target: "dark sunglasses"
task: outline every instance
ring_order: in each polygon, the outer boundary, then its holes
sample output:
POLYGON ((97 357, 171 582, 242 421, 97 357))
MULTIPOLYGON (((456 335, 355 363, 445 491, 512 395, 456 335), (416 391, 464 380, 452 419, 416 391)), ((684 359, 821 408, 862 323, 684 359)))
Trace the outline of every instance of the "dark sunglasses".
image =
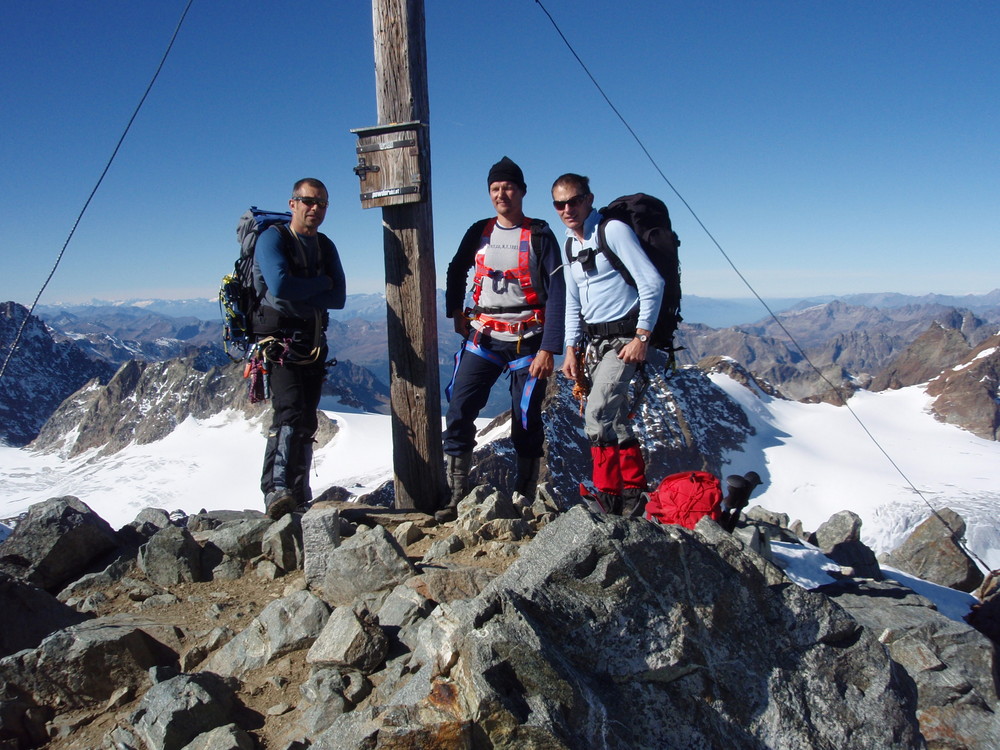
POLYGON ((307 206, 317 206, 321 208, 326 208, 329 203, 327 200, 320 199, 312 197, 293 197, 293 200, 304 204, 307 206))
POLYGON ((562 212, 567 206, 571 209, 577 207, 587 196, 587 194, 579 194, 565 201, 553 200, 553 205, 556 210, 562 212))

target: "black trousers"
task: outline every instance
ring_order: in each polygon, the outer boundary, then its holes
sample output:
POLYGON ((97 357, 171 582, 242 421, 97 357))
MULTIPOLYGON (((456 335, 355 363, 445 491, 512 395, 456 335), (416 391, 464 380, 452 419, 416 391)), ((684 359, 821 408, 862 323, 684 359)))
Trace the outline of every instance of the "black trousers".
POLYGON ((274 489, 289 488, 298 502, 306 502, 312 499, 309 481, 314 439, 317 428, 317 411, 326 374, 324 353, 316 362, 308 364, 291 364, 269 363, 269 372, 272 407, 272 419, 266 445, 261 480, 261 488, 265 495, 274 489))

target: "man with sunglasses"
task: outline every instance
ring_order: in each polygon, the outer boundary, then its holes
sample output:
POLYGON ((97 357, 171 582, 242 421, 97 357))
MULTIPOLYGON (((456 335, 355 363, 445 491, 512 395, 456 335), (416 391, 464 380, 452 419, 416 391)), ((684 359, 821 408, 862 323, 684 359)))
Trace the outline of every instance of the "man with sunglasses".
POLYGON ((638 367, 646 360, 648 341, 659 312, 665 283, 629 226, 619 220, 604 221, 606 249, 616 255, 635 281, 632 285, 612 264, 601 246, 599 227, 604 217, 594 208, 588 178, 571 172, 558 177, 552 187, 553 204, 566 228, 565 262, 566 304, 565 340, 567 347, 562 373, 576 382, 585 366, 591 384, 585 412, 585 432, 591 444, 592 476, 599 500, 607 512, 634 516, 641 508, 641 495, 646 490, 645 461, 630 422, 628 396, 629 385, 638 367), (583 364, 577 358, 584 353, 583 364), (580 353, 581 342, 587 343, 580 353))
POLYGON ((564 287, 557 240, 545 221, 526 217, 522 209, 526 186, 521 168, 506 156, 490 168, 486 184, 497 216, 477 222, 468 229, 447 271, 446 312, 465 341, 456 358, 455 373, 446 392, 450 398, 443 441, 450 498, 447 506, 435 514, 440 522, 454 519, 458 502, 465 496, 475 439, 475 420, 487 402, 493 385, 504 372, 509 373, 512 416, 511 438, 516 455, 515 498, 533 502, 541 455, 545 452, 541 408, 547 378, 554 371, 554 354, 563 351, 564 287), (474 267, 473 306, 465 309, 466 282, 469 270, 474 267))
POLYGON ((253 323, 257 339, 255 354, 264 358, 268 374, 273 414, 267 439, 261 481, 267 514, 275 520, 299 507, 306 507, 312 498, 309 481, 321 388, 326 374, 328 309, 343 309, 347 293, 344 274, 335 244, 318 230, 326 215, 329 199, 325 186, 318 179, 306 178, 295 183, 289 205, 292 215, 288 225, 273 225, 258 236, 254 257, 254 282, 261 301, 253 323))

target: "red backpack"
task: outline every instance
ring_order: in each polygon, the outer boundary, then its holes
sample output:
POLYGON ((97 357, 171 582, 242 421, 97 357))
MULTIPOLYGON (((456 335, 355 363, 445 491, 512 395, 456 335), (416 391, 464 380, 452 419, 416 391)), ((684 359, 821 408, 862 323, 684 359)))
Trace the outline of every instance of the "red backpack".
POLYGON ((721 505, 723 498, 721 484, 718 478, 708 472, 698 471, 687 471, 667 476, 649 496, 645 516, 649 520, 655 520, 663 524, 676 524, 692 529, 702 517, 707 515, 718 522, 722 517, 721 505))

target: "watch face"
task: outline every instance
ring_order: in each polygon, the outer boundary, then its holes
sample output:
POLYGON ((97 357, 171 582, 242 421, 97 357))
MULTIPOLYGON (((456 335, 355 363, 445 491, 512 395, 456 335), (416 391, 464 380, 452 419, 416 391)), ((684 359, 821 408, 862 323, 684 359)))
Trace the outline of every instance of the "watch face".
POLYGON ((648 340, 648 335, 644 334, 638 334, 637 337, 641 342, 646 343, 648 340))

